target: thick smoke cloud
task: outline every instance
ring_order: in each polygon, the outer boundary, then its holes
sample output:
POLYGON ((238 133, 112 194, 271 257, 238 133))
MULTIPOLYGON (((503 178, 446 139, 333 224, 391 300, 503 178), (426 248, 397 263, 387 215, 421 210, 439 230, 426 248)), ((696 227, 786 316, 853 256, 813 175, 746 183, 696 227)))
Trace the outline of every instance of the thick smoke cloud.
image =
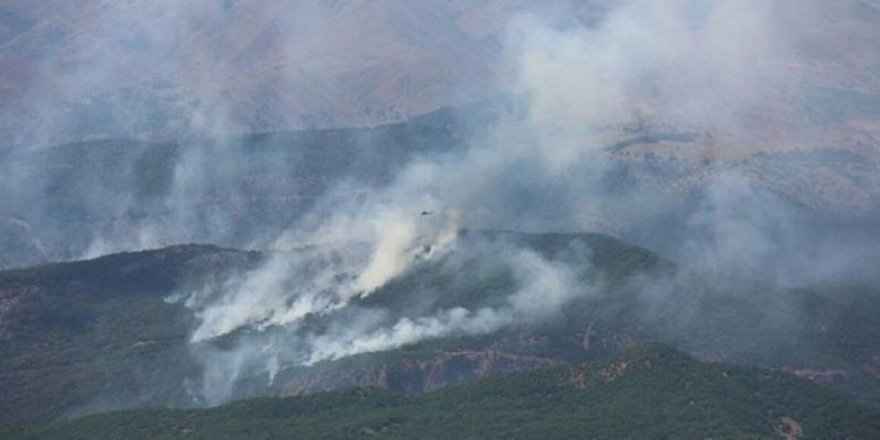
POLYGON ((574 295, 576 282, 570 268, 549 262, 532 252, 520 251, 511 256, 508 263, 517 275, 519 288, 507 298, 506 303, 496 308, 482 308, 472 311, 460 307, 442 311, 432 316, 414 318, 404 317, 395 322, 392 327, 373 330, 347 328, 341 335, 332 333, 315 337, 311 345, 315 348, 307 360, 306 365, 329 359, 336 359, 360 353, 385 351, 428 339, 443 337, 452 334, 486 334, 517 322, 541 320, 554 317, 574 295))
MULTIPOLYGON (((842 80, 816 68, 819 64, 848 65, 854 73, 879 60, 850 41, 864 36, 862 27, 872 20, 854 18, 857 11, 876 15, 876 10, 823 2, 749 1, 620 1, 597 26, 559 29, 527 17, 513 23, 511 36, 519 59, 519 86, 530 98, 528 131, 548 170, 564 177, 566 194, 577 194, 566 208, 576 214, 568 226, 583 229, 613 230, 689 264, 746 277, 771 278, 782 284, 803 284, 854 269, 857 261, 877 252, 876 238, 856 245, 853 236, 865 237, 863 229, 877 226, 870 213, 861 224, 842 222, 832 226, 817 217, 857 218, 864 208, 876 213, 877 183, 873 177, 847 177, 860 182, 846 190, 846 197, 862 199, 849 205, 818 209, 815 217, 804 204, 838 204, 822 193, 849 183, 829 179, 820 172, 834 166, 831 158, 798 159, 797 154, 809 157, 812 148, 838 147, 866 151, 861 159, 876 166, 877 139, 828 114, 830 107, 816 107, 808 96, 829 87, 839 87, 842 80), (642 163, 655 170, 640 175, 636 164, 628 172, 637 174, 632 190, 620 191, 626 181, 603 187, 602 180, 584 184, 591 178, 613 175, 619 164, 599 152, 629 147, 618 140, 631 138, 652 144, 662 143, 665 135, 669 147, 650 153, 656 159, 642 163), (823 50, 808 47, 820 28, 827 32, 821 46, 859 55, 831 61, 823 50), (682 180, 656 178, 674 168, 687 169, 682 180), (782 159, 764 160, 756 152, 779 154, 796 152, 782 159), (573 176, 571 170, 589 168, 589 177, 573 176), (836 237, 823 243, 816 236, 827 234, 836 237), (661 225, 672 216, 675 227, 661 225), (840 19, 831 24, 822 14, 840 19), (599 217, 593 225, 583 220, 599 217)), ((876 94, 877 82, 851 72, 845 81, 876 94)), ((875 101, 870 111, 876 119, 880 101, 875 101)))
MULTIPOLYGON (((690 193, 714 186, 714 174, 746 173, 734 162, 759 151, 861 146, 869 151, 878 142, 862 128, 871 121, 839 121, 844 112, 827 113, 846 103, 828 88, 846 87, 870 95, 878 90, 878 80, 865 74, 878 62, 870 44, 872 3, 857 2, 728 1, 716 0, 655 3, 629 0, 571 4, 563 1, 520 9, 499 7, 500 16, 512 16, 502 44, 504 56, 475 56, 454 64, 468 66, 476 58, 497 62, 495 88, 526 96, 527 117, 499 121, 492 136, 472 139, 481 149, 464 158, 449 157, 414 166, 461 183, 442 189, 444 201, 460 213, 462 227, 547 231, 602 230, 687 258, 677 247, 649 240, 655 219, 694 208, 690 193), (632 138, 667 136, 656 155, 678 158, 680 163, 622 163, 604 152, 621 144, 622 154, 638 154, 639 143, 625 148, 632 138), (721 163, 716 169, 699 167, 705 161, 721 163), (617 172, 633 181, 616 181, 617 172)), ((17 230, 30 257, 4 266, 157 247, 180 242, 210 242, 239 247, 267 247, 296 215, 277 214, 271 227, 247 220, 254 196, 279 183, 258 184, 264 175, 295 177, 308 165, 308 158, 262 157, 230 140, 216 140, 220 134, 270 129, 248 121, 261 105, 219 92, 231 84, 252 84, 227 77, 251 61, 238 52, 266 47, 278 49, 279 74, 252 83, 283 85, 299 81, 296 71, 341 67, 332 58, 347 59, 348 34, 327 38, 333 31, 320 24, 388 10, 352 1, 347 7, 321 2, 295 2, 279 10, 257 1, 182 4, 165 2, 119 4, 87 11, 97 30, 72 37, 69 56, 89 61, 52 74, 53 88, 33 87, 21 101, 82 117, 90 111, 70 111, 62 96, 117 83, 119 89, 140 90, 141 71, 163 78, 168 68, 177 72, 188 103, 166 119, 183 125, 158 136, 119 126, 153 120, 148 105, 103 105, 114 117, 97 117, 90 121, 115 136, 186 139, 179 149, 161 153, 172 157, 164 193, 149 199, 135 184, 115 177, 137 175, 149 153, 136 153, 113 160, 93 171, 73 170, 88 177, 58 197, 69 201, 60 212, 47 195, 68 184, 49 177, 74 161, 51 158, 5 160, 0 184, 12 202, 0 209, 9 236, 17 230), (124 45, 141 38, 150 43, 137 51, 124 45), (267 20, 272 24, 257 36, 252 26, 267 20), (63 98, 41 95, 57 89, 63 98), (103 168, 119 169, 109 178, 103 168)), ((873 206, 880 197, 873 181, 845 190, 856 211, 873 206)), ((270 194, 277 199, 265 202, 298 213, 311 208, 310 198, 294 199, 297 194, 270 194)), ((464 3, 454 7, 469 12, 456 24, 469 32, 488 5, 464 3)), ((55 113, 31 119, 43 122, 39 133, 78 125, 55 113)), ((819 186, 813 194, 795 194, 796 204, 812 198, 826 204, 835 197, 819 186)), ((289 96, 290 89, 282 88, 244 96, 289 96)), ((411 22, 394 22, 397 38, 407 36, 411 22)), ((405 10, 442 13, 437 5, 419 4, 405 10)), ((391 37, 382 32, 379 41, 361 41, 369 49, 391 37)), ((742 175, 745 186, 759 187, 753 176, 742 175)), ((470 90, 471 81, 457 81, 454 88, 470 90)), ((369 21, 360 34, 384 23, 369 21)), ((821 182, 814 185, 838 186, 847 182, 821 182)), ((490 31, 499 23, 479 21, 490 31)), ((450 41, 432 49, 458 47, 450 41)), ((340 88, 357 87, 340 80, 340 88)), ((475 68, 485 78, 489 69, 475 68)))
MULTIPOLYGON (((88 258, 114 252, 154 248, 181 242, 208 242, 237 247, 267 247, 299 213, 306 211, 326 181, 349 179, 362 186, 350 192, 367 190, 378 180, 358 178, 387 172, 403 158, 395 157, 379 168, 358 158, 258 154, 249 149, 249 141, 232 135, 276 130, 358 126, 397 121, 444 106, 479 100, 494 92, 488 88, 490 51, 476 36, 460 30, 458 23, 435 20, 474 5, 395 1, 291 2, 205 0, 201 1, 67 2, 51 0, 43 3, 13 1, 1 7, 12 16, 32 17, 32 24, 10 41, 0 41, 0 84, 9 85, 12 99, 0 94, 0 155, 0 188, 8 202, 0 206, 0 229, 11 255, 0 260, 0 267, 17 267, 49 261, 88 258), (347 160, 355 163, 334 174, 309 161, 347 160), (88 143, 100 139, 138 139, 147 142, 168 142, 180 148, 116 141, 88 143), (52 144, 86 141, 62 154, 52 144), (22 69, 24 78, 4 76, 22 69), (99 154, 117 148, 123 151, 99 154)), ((385 142, 362 139, 365 151, 385 142)), ((291 139, 289 151, 304 143, 291 139)), ((328 134, 327 144, 339 138, 328 134)))
MULTIPOLYGON (((781 28, 780 15, 787 11, 785 2, 722 1, 620 2, 595 26, 562 27, 533 16, 523 16, 511 23, 507 49, 518 74, 513 81, 528 102, 526 118, 500 122, 489 136, 475 140, 472 150, 417 161, 404 169, 389 187, 355 201, 329 197, 275 243, 286 251, 248 276, 191 296, 185 302, 202 321, 192 338, 197 344, 247 329, 265 332, 274 327, 304 331, 247 361, 273 372, 281 364, 306 365, 367 352, 382 351, 453 334, 487 333, 521 322, 554 317, 574 296, 590 294, 591 289, 579 289, 572 269, 516 248, 496 256, 520 275, 516 288, 502 306, 432 310, 391 319, 383 309, 361 310, 352 304, 421 263, 440 260, 452 249, 474 251, 455 238, 459 229, 588 230, 609 222, 626 229, 627 217, 650 222, 681 200, 675 194, 646 186, 624 193, 604 192, 604 176, 613 166, 606 149, 628 133, 705 133, 717 157, 739 157, 749 145, 806 139, 811 135, 810 122, 790 118, 803 109, 789 96, 808 79, 797 71, 792 27, 781 28), (309 318, 337 314, 350 310, 319 334, 303 330, 309 318)), ((708 269, 753 277, 775 256, 774 241, 787 232, 786 242, 802 239, 795 219, 782 202, 753 188, 745 177, 730 173, 711 178, 703 200, 685 214, 684 227, 698 232, 683 239, 679 255, 708 269)), ((241 372, 208 374, 204 389, 230 389, 216 384, 218 377, 233 382, 241 372)), ((211 357, 207 365, 225 364, 211 357)))
MULTIPOLYGON (((512 289, 497 297, 486 296, 465 304, 445 306, 438 299, 445 293, 441 290, 425 292, 403 292, 407 304, 417 297, 423 305, 389 304, 383 300, 371 303, 367 289, 353 294, 344 281, 346 274, 334 271, 351 269, 357 265, 315 267, 316 256, 307 252, 305 259, 289 255, 276 257, 273 262, 247 277, 246 286, 235 286, 236 291, 225 285, 207 295, 221 295, 219 301, 191 296, 184 301, 203 320, 193 335, 193 348, 204 364, 205 371, 200 384, 190 391, 201 401, 214 404, 229 399, 243 381, 263 378, 271 386, 279 371, 302 366, 310 366, 359 354, 391 350, 427 340, 451 336, 488 334, 508 327, 538 324, 556 318, 572 299, 588 297, 598 290, 586 267, 575 268, 560 260, 549 260, 533 251, 519 248, 507 242, 477 239, 453 244, 445 252, 421 257, 411 263, 413 269, 441 266, 443 270, 475 276, 464 283, 482 282, 480 273, 499 271, 513 274, 512 289), (213 347, 211 340, 235 336, 234 349, 213 347), (298 286, 313 286, 322 281, 328 284, 304 293, 298 286), (230 298, 230 292, 250 294, 230 298)), ((349 286, 357 281, 349 279, 349 286)))
MULTIPOLYGON (((554 146, 551 157, 565 164, 587 143, 583 135, 594 135, 598 129, 636 123, 657 129, 666 126, 680 130, 690 127, 706 131, 743 133, 744 116, 750 111, 766 111, 764 98, 777 92, 781 80, 789 77, 781 70, 789 58, 773 29, 774 2, 686 1, 663 2, 629 1, 618 7, 597 27, 556 30, 527 19, 516 24, 513 35, 521 47, 521 79, 526 90, 533 93, 532 119, 538 128, 570 137, 554 146)), ((592 146, 599 149, 604 144, 596 143, 592 146)))

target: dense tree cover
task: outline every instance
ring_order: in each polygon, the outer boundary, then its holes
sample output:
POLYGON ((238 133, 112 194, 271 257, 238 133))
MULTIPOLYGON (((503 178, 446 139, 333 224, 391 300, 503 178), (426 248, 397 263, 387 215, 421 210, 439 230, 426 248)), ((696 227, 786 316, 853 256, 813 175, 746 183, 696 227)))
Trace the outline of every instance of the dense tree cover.
MULTIPOLYGON (((789 370, 804 368, 839 371, 837 385, 873 398, 879 395, 878 383, 869 376, 870 359, 880 351, 880 297, 877 283, 820 286, 813 289, 789 290, 771 289, 756 283, 708 277, 681 270, 654 254, 599 234, 521 234, 497 232, 465 232, 461 239, 510 244, 536 250, 544 256, 584 269, 587 284, 599 287, 564 309, 562 315, 542 325, 507 329, 496 334, 470 337, 456 336, 427 342, 384 353, 370 353, 312 367, 280 370, 274 389, 261 377, 251 381, 236 398, 285 393, 285 384, 311 382, 318 384, 313 391, 354 385, 338 378, 368 376, 381 369, 389 379, 384 385, 394 390, 417 391, 437 387, 412 365, 427 364, 452 352, 479 352, 487 349, 559 363, 575 363, 598 359, 628 345, 630 340, 661 340, 706 357, 789 370)), ((178 304, 169 304, 164 299, 182 287, 201 284, 205 279, 219 279, 258 264, 265 256, 206 246, 179 246, 163 250, 113 255, 93 260, 0 272, 0 299, 18 304, 0 325, 0 425, 78 416, 115 409, 150 407, 186 407, 195 404, 183 383, 201 378, 200 366, 193 360, 187 341, 195 319, 178 304)), ((474 306, 514 289, 509 269, 477 270, 476 262, 466 258, 457 262, 444 261, 420 265, 360 302, 359 306, 385 308, 391 318, 433 301, 432 307, 474 306)), ((451 365, 439 385, 480 377, 473 364, 451 365)), ((534 367, 537 363, 506 366, 499 371, 534 367)), ((219 344, 235 344, 234 334, 219 344)))
POLYGON ((260 254, 232 251, 210 246, 177 246, 158 251, 119 254, 86 261, 48 265, 33 268, 0 272, 0 298, 11 308, 0 321, 0 422, 68 416, 104 410, 153 405, 181 404, 191 401, 181 386, 182 378, 200 374, 189 353, 186 342, 193 319, 181 306, 167 303, 165 297, 188 283, 250 267, 260 261, 260 254))
POLYGON ((292 398, 266 398, 242 401, 209 410, 140 410, 103 414, 43 427, 20 428, 10 439, 125 439, 331 439, 378 438, 393 439, 535 439, 776 439, 784 432, 799 432, 802 439, 880 439, 880 410, 788 374, 753 368, 701 362, 664 345, 640 345, 605 361, 493 377, 476 383, 456 386, 432 393, 409 395, 374 389, 356 389, 292 398))
MULTIPOLYGON (((192 316, 178 304, 169 304, 164 298, 189 287, 197 288, 207 280, 218 280, 254 267, 266 256, 255 252, 242 252, 210 246, 184 245, 153 251, 116 254, 91 260, 56 264, 0 272, 0 298, 15 307, 0 323, 0 422, 75 416, 104 410, 145 406, 192 405, 192 398, 180 384, 186 379, 197 379, 201 373, 189 352, 187 340, 195 322, 192 316)), ((449 283, 450 277, 459 279, 442 297, 465 305, 488 295, 487 285, 495 283, 494 293, 505 294, 511 287, 509 273, 502 273, 498 279, 467 278, 446 272, 442 266, 422 268, 372 297, 380 302, 377 306, 405 308, 407 303, 402 299, 415 289, 449 283)), ((635 272, 642 269, 643 259, 655 265, 659 257, 605 236, 586 234, 580 237, 596 249, 597 259, 603 270, 635 272)), ((558 235, 544 241, 522 236, 528 246, 543 246, 541 252, 562 252, 572 237, 558 235)), ((356 360, 363 369, 392 362, 396 354, 371 356, 356 360)), ((412 349, 407 357, 432 356, 445 345, 429 343, 412 349)), ((267 395, 280 390, 264 390, 267 395)))

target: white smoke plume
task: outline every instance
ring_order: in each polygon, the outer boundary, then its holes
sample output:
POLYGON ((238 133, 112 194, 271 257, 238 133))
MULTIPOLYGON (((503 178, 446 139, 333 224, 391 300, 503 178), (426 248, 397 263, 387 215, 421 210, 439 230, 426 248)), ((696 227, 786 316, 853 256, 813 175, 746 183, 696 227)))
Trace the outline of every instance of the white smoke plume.
MULTIPOLYGON (((196 395, 210 403, 222 402, 230 397, 237 381, 250 375, 267 375, 270 384, 279 370, 299 366, 309 366, 354 355, 392 350, 427 340, 452 336, 488 334, 510 326, 537 324, 556 317, 571 300, 592 294, 596 289, 576 271, 563 262, 549 261, 534 252, 504 245, 505 253, 498 254, 482 251, 481 255, 495 259, 493 264, 509 269, 514 275, 515 288, 499 304, 470 307, 460 306, 425 312, 408 311, 402 316, 396 317, 383 307, 352 306, 337 295, 340 289, 326 292, 320 300, 292 289, 252 290, 252 302, 227 303, 209 306, 201 312, 202 326, 196 331, 193 342, 202 355, 206 371, 196 395), (238 329, 246 329, 234 350, 216 350, 202 344, 207 340, 233 331, 232 322, 239 325, 238 329), (320 327, 309 326, 308 321, 317 319, 323 322, 320 327), (213 321, 218 317, 225 319, 221 324, 213 321), (267 301, 268 292, 273 292, 271 300, 267 301)), ((288 259, 282 276, 293 285, 311 283, 312 279, 306 273, 290 271, 292 262, 288 259)), ((461 255, 481 250, 467 249, 475 244, 460 244, 455 250, 461 255)), ((259 274, 264 277, 268 268, 263 268, 259 274)))
POLYGON ((453 243, 458 229, 454 213, 437 213, 436 217, 419 215, 418 206, 410 206, 410 214, 390 220, 391 211, 376 211, 371 219, 366 211, 357 211, 348 216, 342 214, 325 222, 304 242, 300 234, 291 231, 279 241, 279 245, 292 246, 294 250, 278 253, 267 263, 243 279, 234 278, 226 284, 190 296, 185 304, 196 311, 202 323, 192 337, 197 342, 227 334, 243 326, 259 327, 294 325, 309 315, 326 313, 346 306, 354 298, 367 296, 416 262, 441 256, 453 243))
POLYGON ((314 349, 308 359, 307 365, 326 360, 332 360, 356 354, 390 350, 428 339, 440 338, 452 334, 486 334, 518 322, 535 322, 554 317, 578 292, 575 275, 565 265, 549 262, 532 251, 519 251, 510 256, 503 256, 517 277, 519 288, 507 298, 507 304, 497 308, 482 308, 471 311, 461 307, 443 311, 428 317, 402 318, 390 328, 381 328, 376 330, 354 329, 349 328, 342 334, 319 335, 310 342, 314 349))
MULTIPOLYGON (((798 51, 802 36, 808 32, 813 15, 790 17, 791 8, 817 10, 820 3, 746 0, 666 1, 615 1, 596 26, 564 26, 528 14, 511 21, 506 48, 516 73, 511 80, 528 101, 527 118, 500 122, 490 136, 474 140, 472 149, 420 160, 406 167, 389 187, 359 199, 327 197, 274 244, 281 252, 255 272, 191 295, 185 302, 201 321, 191 340, 200 343, 237 332, 264 331, 275 326, 307 333, 269 343, 266 352, 246 348, 237 352, 274 378, 280 364, 308 365, 362 353, 382 351, 448 335, 486 333, 519 323, 552 319, 572 298, 592 292, 588 282, 572 275, 572 269, 517 248, 497 257, 517 273, 517 287, 502 306, 446 309, 392 319, 382 310, 362 310, 351 306, 354 299, 363 299, 423 261, 440 259, 451 249, 468 249, 455 239, 459 229, 587 230, 628 217, 651 219, 672 195, 656 188, 618 198, 603 193, 602 176, 609 166, 605 150, 627 132, 707 132, 715 157, 738 157, 755 145, 783 147, 814 136, 813 122, 797 118, 804 105, 795 97, 814 79, 804 71, 798 51), (351 313, 317 333, 301 326, 312 317, 328 316, 349 309, 351 313)), ((706 227, 714 233, 707 241, 695 236, 685 242, 682 254, 726 268, 744 259, 759 267, 774 254, 767 249, 768 230, 788 218, 772 199, 747 216, 725 215, 719 220, 710 213, 739 202, 736 194, 722 188, 685 223, 693 227, 706 227)), ((242 371, 231 374, 208 374, 204 386, 206 395, 222 380, 233 383, 242 371)))

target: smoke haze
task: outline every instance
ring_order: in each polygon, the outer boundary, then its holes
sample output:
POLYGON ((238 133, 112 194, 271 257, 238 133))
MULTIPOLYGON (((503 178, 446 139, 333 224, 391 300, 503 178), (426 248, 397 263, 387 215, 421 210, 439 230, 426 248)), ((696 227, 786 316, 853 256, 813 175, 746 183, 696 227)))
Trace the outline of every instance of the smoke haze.
MULTIPOLYGON (((65 246, 58 254, 70 257, 196 241, 272 250, 272 257, 258 269, 168 299, 190 308, 198 322, 190 341, 206 372, 192 394, 211 404, 229 399, 242 376, 264 373, 271 384, 279 371, 456 335, 475 335, 552 320, 574 300, 593 297, 602 287, 589 268, 546 257, 512 243, 473 240, 464 230, 603 231, 647 245, 690 267, 744 278, 768 280, 776 286, 797 286, 857 273, 878 255, 876 213, 880 212, 877 142, 880 113, 880 55, 868 38, 878 34, 879 5, 867 1, 634 0, 610 2, 556 2, 544 7, 504 8, 504 24, 485 23, 477 29, 497 28, 490 41, 473 44, 477 30, 444 42, 414 30, 425 12, 447 13, 431 2, 387 2, 402 11, 393 37, 386 34, 383 20, 335 36, 339 20, 367 7, 369 19, 391 19, 361 2, 299 2, 264 34, 223 15, 228 7, 261 23, 273 9, 261 2, 215 2, 204 8, 163 1, 146 6, 147 18, 135 20, 118 5, 94 12, 108 29, 76 41, 79 54, 99 69, 71 70, 53 90, 28 89, 21 103, 57 103, 70 90, 92 90, 105 83, 124 84, 137 69, 164 76, 145 63, 169 52, 175 56, 158 65, 174 70, 196 58, 213 69, 186 69, 174 76, 188 105, 164 107, 158 129, 149 111, 129 106, 103 126, 112 136, 186 141, 166 151, 163 179, 145 178, 156 193, 137 194, 144 181, 119 189, 117 176, 98 173, 74 181, 82 187, 59 189, 47 174, 54 164, 31 145, 106 136, 62 110, 33 109, 41 139, 16 140, 0 182, 11 200, 8 219, 35 219, 19 228, 45 230, 50 241, 67 231, 49 223, 42 193, 55 190, 71 196, 73 216, 87 226, 101 213, 99 232, 65 246), (443 105, 463 103, 502 91, 516 103, 495 112, 485 127, 456 134, 460 145, 420 150, 418 144, 370 155, 369 149, 388 145, 374 133, 347 140, 356 147, 328 157, 247 149, 225 134, 297 127, 322 127, 394 121, 443 105), (488 303, 450 304, 432 301, 405 309, 369 303, 372 296, 400 276, 435 264, 453 269, 464 260, 479 272, 509 271, 514 288, 488 303), (413 85, 374 96, 351 98, 348 81, 367 94, 389 67, 358 77, 351 67, 388 54, 377 50, 391 39, 401 46, 391 67, 415 72, 399 80, 413 85), (276 214, 271 221, 254 218, 248 198, 262 190, 255 176, 298 178, 306 168, 317 169, 308 194, 272 194, 260 208, 276 214), (150 58, 101 60, 107 36, 124 31, 127 44, 147 44, 150 58), (269 38, 283 65, 262 64, 245 57, 260 38, 269 38), (278 70, 242 87, 237 82, 264 69, 278 70), (36 163, 45 168, 34 174, 8 164, 36 163), (461 66, 432 74, 417 66, 461 66), (308 93, 290 84, 319 81, 308 93), (356 42, 358 32, 376 36, 377 41, 356 42), (316 103, 337 102, 331 107, 298 108, 316 103), (234 337, 231 350, 214 346, 234 337), (349 57, 362 44, 372 50, 349 57), (453 61, 432 62, 441 53, 453 61)), ((120 176, 137 175, 158 146, 137 143, 114 166, 120 176)), ((456 10, 487 10, 462 0, 456 10)), ((458 16, 455 28, 464 30, 467 17, 458 16)))

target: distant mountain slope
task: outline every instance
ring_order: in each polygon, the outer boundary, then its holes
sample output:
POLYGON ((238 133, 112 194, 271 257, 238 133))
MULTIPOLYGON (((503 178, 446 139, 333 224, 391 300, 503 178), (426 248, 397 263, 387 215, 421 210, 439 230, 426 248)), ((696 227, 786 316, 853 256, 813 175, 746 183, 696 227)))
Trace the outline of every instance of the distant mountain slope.
POLYGON ((0 190, 7 196, 0 208, 0 268, 24 267, 51 261, 81 259, 108 253, 196 242, 232 246, 266 246, 313 206, 316 201, 341 185, 347 185, 337 197, 355 197, 389 183, 404 165, 414 160, 465 149, 472 136, 477 136, 511 104, 501 99, 484 105, 436 111, 402 123, 364 129, 315 130, 239 135, 179 144, 146 143, 127 140, 100 141, 66 144, 35 151, 0 154, 0 190))
POLYGON ((447 106, 464 104, 491 96, 499 90, 495 64, 500 60, 504 26, 513 15, 527 10, 567 19, 567 4, 587 18, 595 9, 570 0, 555 0, 539 6, 519 0, 498 2, 466 0, 427 2, 392 0, 353 0, 277 2, 265 1, 205 0, 186 5, 173 1, 134 1, 110 4, 94 0, 32 2, 14 0, 0 6, 0 131, 7 140, 27 145, 76 141, 101 137, 120 137, 168 141, 200 132, 220 133, 363 126, 397 122, 447 106))
POLYGON ((473 384, 420 395, 403 395, 375 389, 362 389, 286 399, 261 399, 241 402, 208 410, 144 410, 91 416, 75 421, 11 433, 9 439, 195 439, 367 438, 398 439, 500 438, 507 439, 655 439, 659 438, 694 439, 837 439, 868 440, 880 437, 880 409, 858 404, 842 395, 784 373, 712 363, 706 364, 664 346, 636 346, 609 360, 495 377, 473 384))
MULTIPOLYGON (((620 0, 556 0, 537 3, 520 0, 458 0, 450 1, 354 0, 275 2, 260 0, 205 0, 186 5, 170 0, 117 2, 48 0, 40 2, 8 0, 0 8, 0 130, 5 143, 48 144, 112 137, 166 141, 201 132, 219 133, 359 126, 395 122, 443 107, 473 102, 511 88, 510 68, 519 61, 506 31, 511 19, 525 15, 541 16, 560 30, 600 24, 608 10, 628 3, 620 0)), ((839 0, 833 3, 813 2, 807 8, 798 2, 778 1, 779 9, 785 12, 773 34, 798 33, 792 48, 796 88, 808 83, 820 88, 819 102, 827 96, 821 90, 876 99, 880 82, 875 73, 880 62, 872 42, 877 40, 880 17, 876 3, 863 0, 839 0)), ((821 106, 817 121, 832 132, 841 127, 877 136, 876 107, 863 113, 857 105, 821 106), (829 117, 843 119, 843 124, 828 124, 829 117)), ((802 89, 770 98, 766 105, 787 108, 771 123, 757 116, 751 123, 759 137, 773 138, 775 127, 818 115, 788 110, 787 105, 804 97, 802 89)), ((791 139, 778 139, 789 148, 791 139)))
MULTIPOLYGON (((498 373, 525 370, 603 358, 639 340, 663 340, 705 358, 772 367, 874 398, 880 395, 880 325, 875 318, 880 309, 880 288, 875 284, 828 286, 807 290, 779 290, 753 283, 698 275, 679 269, 654 254, 602 235, 466 232, 459 240, 479 244, 494 240, 540 253, 551 260, 585 270, 598 290, 571 303, 561 317, 542 323, 525 323, 485 335, 470 336, 455 334, 386 352, 362 354, 305 366, 278 360, 274 372, 266 369, 273 355, 240 350, 280 338, 294 346, 298 329, 271 327, 256 332, 242 331, 195 346, 188 341, 199 321, 181 303, 165 301, 169 296, 229 279, 230 274, 243 273, 263 261, 265 255, 198 246, 180 246, 154 251, 114 255, 95 260, 0 272, 0 407, 0 424, 69 417, 124 408, 204 405, 207 390, 228 400, 267 395, 298 395, 349 387, 372 386, 408 392, 428 391, 498 373), (245 360, 236 374, 225 378, 224 367, 240 354, 245 360)), ((429 316, 434 310, 490 304, 511 293, 513 281, 502 266, 496 271, 478 270, 473 261, 452 254, 450 261, 419 265, 370 296, 351 305, 356 310, 381 310, 385 318, 429 316)), ((302 331, 321 328, 336 316, 314 317, 302 331)))
MULTIPOLYGON (((109 253, 196 242, 232 247, 266 247, 319 202, 328 198, 355 199, 390 184, 405 168, 421 161, 450 160, 490 142, 496 121, 522 117, 523 103, 507 96, 469 106, 439 110, 402 123, 362 129, 313 130, 240 135, 189 142, 162 144, 120 140, 65 144, 34 151, 0 153, 0 188, 7 196, 0 208, 0 268, 23 267, 52 261, 81 259, 109 253)), ((767 229, 787 226, 777 252, 754 264, 728 259, 727 263, 785 271, 792 254, 829 255, 811 266, 827 263, 850 269, 857 277, 869 273, 877 253, 880 224, 880 159, 875 149, 848 145, 791 152, 761 153, 734 160, 693 161, 687 155, 705 147, 712 139, 693 133, 663 133, 648 130, 622 133, 622 140, 605 146, 608 151, 595 159, 600 165, 583 171, 589 206, 581 207, 578 230, 593 230, 612 234, 679 259, 684 242, 717 234, 717 223, 739 224, 766 239, 767 229), (723 177, 736 176, 732 184, 723 177)), ((505 227, 533 230, 571 230, 571 223, 555 224, 551 215, 536 221, 531 214, 519 226, 512 212, 505 227)), ((550 196, 540 186, 511 196, 526 209, 544 209, 539 199, 550 196)), ((788 270, 787 277, 809 277, 802 264, 788 270)), ((703 248, 719 244, 699 242, 703 248)), ((756 277, 767 273, 744 273, 756 277)))

